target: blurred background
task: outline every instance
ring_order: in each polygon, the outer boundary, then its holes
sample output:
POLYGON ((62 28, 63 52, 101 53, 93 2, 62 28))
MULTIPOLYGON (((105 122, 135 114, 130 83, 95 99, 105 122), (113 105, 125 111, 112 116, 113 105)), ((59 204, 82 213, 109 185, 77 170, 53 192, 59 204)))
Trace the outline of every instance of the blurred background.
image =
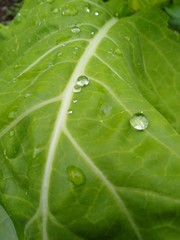
POLYGON ((7 24, 12 20, 20 8, 23 2, 23 0, 0 0, 0 23, 7 24))

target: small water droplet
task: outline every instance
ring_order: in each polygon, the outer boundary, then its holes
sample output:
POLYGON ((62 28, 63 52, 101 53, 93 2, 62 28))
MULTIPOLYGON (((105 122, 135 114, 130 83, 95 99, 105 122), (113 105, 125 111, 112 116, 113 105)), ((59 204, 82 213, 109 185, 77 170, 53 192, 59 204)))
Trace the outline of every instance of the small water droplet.
POLYGON ((81 30, 77 25, 75 25, 71 28, 71 32, 75 34, 79 33, 81 30))
POLYGON ((73 99, 72 101, 74 104, 78 102, 78 100, 77 99, 73 99))
POLYGON ((21 13, 18 13, 15 18, 14 21, 16 24, 20 23, 22 21, 22 17, 21 13))
POLYGON ((95 11, 94 14, 95 16, 99 16, 100 13, 97 11, 95 11))
POLYGON ((15 134, 13 130, 11 130, 9 134, 11 138, 13 135, 14 137, 14 133, 15 134))
POLYGON ((83 87, 88 85, 90 81, 89 80, 87 76, 83 75, 82 75, 78 77, 77 81, 77 85, 83 87))
POLYGON ((115 48, 114 54, 118 56, 121 56, 122 55, 122 51, 118 48, 116 50, 115 48))
POLYGON ((74 184, 75 186, 79 186, 85 184, 86 180, 86 178, 84 174, 80 168, 73 166, 68 166, 67 169, 68 180, 74 184))
POLYGON ((12 83, 15 84, 17 79, 15 76, 12 80, 12 83))
POLYGON ((27 98, 32 95, 32 94, 28 92, 26 93, 25 93, 24 97, 27 98))
POLYGON ((106 116, 110 115, 112 111, 112 106, 105 104, 101 106, 100 107, 100 113, 104 114, 106 116))
POLYGON ((111 48, 106 51, 110 54, 114 53, 113 52, 113 48, 111 48))
POLYGON ((93 31, 92 30, 91 35, 94 35, 96 33, 93 31))
POLYGON ((147 117, 142 113, 137 113, 135 114, 134 114, 130 120, 130 123, 133 128, 137 130, 145 130, 148 126, 149 123, 147 117))
POLYGON ((63 16, 74 16, 78 14, 78 10, 76 5, 73 3, 68 3, 70 4, 66 4, 64 8, 63 8, 61 13, 62 13, 63 16))
POLYGON ((59 12, 59 9, 57 8, 55 8, 51 11, 55 14, 59 12))
POLYGON ((87 13, 90 13, 91 11, 89 6, 85 6, 84 8, 87 13))
POLYGON ((75 85, 73 89, 73 92, 76 93, 80 93, 81 91, 81 87, 79 85, 75 85))
POLYGON ((130 37, 126 36, 125 35, 125 39, 129 42, 130 41, 130 37))
POLYGON ((72 109, 69 109, 67 113, 69 115, 71 115, 73 113, 72 109))
POLYGON ((14 67, 14 69, 17 69, 19 66, 17 63, 14 67))

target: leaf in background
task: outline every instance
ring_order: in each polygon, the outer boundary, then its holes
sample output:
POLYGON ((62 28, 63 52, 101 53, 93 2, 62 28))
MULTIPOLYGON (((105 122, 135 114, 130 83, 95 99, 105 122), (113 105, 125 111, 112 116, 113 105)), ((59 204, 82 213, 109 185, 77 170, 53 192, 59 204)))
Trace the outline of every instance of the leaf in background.
POLYGON ((21 10, 9 27, 2 27, 0 33, 1 52, 0 57, 0 128, 1 149, 0 186, 0 203, 11 217, 19 239, 68 240, 93 239, 136 240, 180 240, 180 230, 180 179, 180 137, 179 85, 180 73, 180 38, 178 33, 171 31, 168 27, 168 16, 157 5, 155 0, 148 8, 149 2, 138 12, 130 16, 133 7, 125 1, 92 1, 86 0, 72 1, 54 0, 38 1, 26 1, 21 10))
POLYGON ((14 226, 10 218, 6 212, 3 208, 4 207, 0 206, 0 239, 7 240, 18 240, 14 226))

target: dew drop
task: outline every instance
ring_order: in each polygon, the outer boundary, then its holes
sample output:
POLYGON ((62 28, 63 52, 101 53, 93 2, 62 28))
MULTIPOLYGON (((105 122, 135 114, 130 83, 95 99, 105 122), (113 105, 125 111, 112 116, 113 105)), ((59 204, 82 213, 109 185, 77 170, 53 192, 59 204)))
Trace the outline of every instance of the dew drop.
POLYGON ((130 123, 133 128, 137 130, 145 130, 148 126, 149 123, 147 117, 142 113, 137 113, 135 114, 134 114, 130 120, 130 123))
POLYGON ((99 16, 99 12, 97 11, 95 11, 94 14, 95 16, 99 16))
POLYGON ((75 34, 79 33, 81 31, 79 27, 76 25, 75 25, 71 28, 71 32, 75 34))
POLYGON ((81 91, 81 87, 79 85, 75 85, 73 89, 73 92, 76 93, 80 93, 81 91))
POLYGON ((85 8, 84 8, 87 13, 90 13, 91 11, 89 6, 85 6, 85 8))
POLYGON ((82 75, 78 77, 77 81, 77 85, 83 87, 88 85, 90 81, 89 80, 87 76, 83 75, 82 75))
POLYGON ((69 109, 67 113, 69 115, 71 115, 73 113, 72 109, 69 109))
POLYGON ((12 80, 12 83, 15 84, 17 80, 17 78, 15 76, 12 80))
POLYGON ((68 180, 74 184, 75 186, 79 186, 85 184, 86 180, 86 178, 84 174, 80 168, 73 166, 68 166, 67 169, 68 180))
POLYGON ((118 48, 116 50, 115 48, 114 54, 118 56, 121 56, 122 55, 122 51, 118 48))
POLYGON ((78 102, 78 100, 77 99, 73 99, 73 101, 72 101, 74 104, 78 102))
POLYGON ((17 63, 14 67, 14 69, 20 68, 19 67, 19 65, 17 63))
POLYGON ((73 16, 77 15, 78 11, 78 10, 75 4, 74 3, 70 3, 66 5, 65 6, 62 10, 62 12, 61 12, 63 16, 73 16))
POLYGON ((32 94, 28 92, 26 93, 25 93, 24 97, 27 98, 32 95, 32 94))
POLYGON ((55 14, 59 12, 59 9, 57 8, 55 8, 51 11, 55 14))

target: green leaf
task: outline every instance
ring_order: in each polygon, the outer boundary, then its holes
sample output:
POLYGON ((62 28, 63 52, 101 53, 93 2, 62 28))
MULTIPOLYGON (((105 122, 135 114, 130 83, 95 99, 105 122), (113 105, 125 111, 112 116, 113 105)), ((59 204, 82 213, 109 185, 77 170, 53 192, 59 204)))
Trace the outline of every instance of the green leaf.
POLYGON ((25 1, 21 10, 10 25, 0 29, 0 129, 0 203, 8 213, 15 227, 19 240, 29 239, 48 240, 112 239, 117 240, 180 240, 180 136, 179 82, 180 76, 180 35, 168 28, 168 15, 160 8, 166 1, 135 1, 143 4, 135 14, 131 2, 115 0, 103 1, 80 0, 76 1, 55 0, 37 1, 25 1))
POLYGON ((6 212, 3 208, 4 207, 0 206, 0 239, 7 240, 18 240, 14 226, 10 218, 6 212))

